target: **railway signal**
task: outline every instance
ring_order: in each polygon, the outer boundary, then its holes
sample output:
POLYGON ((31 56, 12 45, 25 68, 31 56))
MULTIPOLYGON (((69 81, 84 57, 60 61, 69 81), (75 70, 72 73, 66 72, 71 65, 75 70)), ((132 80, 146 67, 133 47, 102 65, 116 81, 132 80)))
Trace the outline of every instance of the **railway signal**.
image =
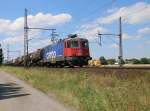
POLYGON ((100 39, 100 47, 102 45, 101 41, 102 37, 101 36, 103 35, 114 36, 119 38, 119 45, 118 43, 119 47, 119 57, 118 55, 119 63, 120 68, 122 66, 123 56, 123 51, 122 38, 122 27, 121 16, 119 19, 119 34, 103 34, 99 32, 98 35, 100 39))

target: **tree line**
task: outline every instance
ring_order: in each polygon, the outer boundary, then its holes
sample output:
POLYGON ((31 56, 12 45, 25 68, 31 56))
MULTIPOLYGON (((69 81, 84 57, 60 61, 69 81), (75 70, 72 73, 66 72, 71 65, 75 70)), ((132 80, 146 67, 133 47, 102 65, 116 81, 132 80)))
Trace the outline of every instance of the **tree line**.
MULTIPOLYGON (((123 60, 122 61, 123 64, 150 64, 150 58, 142 57, 144 58, 138 59, 134 59, 136 58, 131 59, 127 59, 123 60)), ((116 64, 119 62, 115 59, 107 59, 103 56, 102 56, 98 59, 100 60, 102 65, 106 65, 110 64, 111 65, 116 64)))

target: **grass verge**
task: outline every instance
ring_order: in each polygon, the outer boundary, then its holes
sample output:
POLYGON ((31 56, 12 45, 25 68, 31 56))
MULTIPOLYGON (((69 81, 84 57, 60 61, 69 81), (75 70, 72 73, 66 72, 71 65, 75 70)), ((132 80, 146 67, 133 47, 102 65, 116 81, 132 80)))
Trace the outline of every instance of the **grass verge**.
POLYGON ((61 69, 35 68, 25 69, 21 67, 1 67, 0 70, 1 70, 14 74, 19 78, 26 81, 27 82, 36 88, 37 88, 47 94, 53 94, 61 101, 67 104, 76 108, 81 111, 150 111, 150 72, 145 72, 142 74, 135 73, 132 70, 132 74, 127 72, 128 71, 123 74, 119 74, 114 71, 108 72, 107 71, 107 75, 105 71, 99 72, 102 74, 94 74, 95 72, 88 71, 84 70, 70 69, 61 69))

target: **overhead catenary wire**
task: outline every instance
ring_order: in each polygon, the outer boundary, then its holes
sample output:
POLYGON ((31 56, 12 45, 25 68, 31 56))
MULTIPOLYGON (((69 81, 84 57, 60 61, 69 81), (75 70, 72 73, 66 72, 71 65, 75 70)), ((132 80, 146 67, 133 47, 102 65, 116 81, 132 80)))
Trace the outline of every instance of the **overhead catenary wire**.
MULTIPOLYGON (((120 16, 125 18, 122 19, 124 19, 128 16, 130 16, 134 14, 138 13, 142 11, 145 11, 143 10, 149 7, 145 7, 141 9, 130 13, 128 15, 120 16)), ((89 12, 89 16, 92 16, 90 15, 98 12, 95 10, 93 11, 90 13, 89 12)), ((113 43, 118 44, 118 43, 110 38, 113 43)), ((116 2, 116 0, 112 0, 112 3, 116 2)), ((99 10, 102 8, 105 8, 103 7, 96 9, 99 10)))
MULTIPOLYGON (((97 14, 100 9, 101 11, 105 9, 105 10, 109 8, 108 7, 112 6, 117 0, 112 0, 109 2, 107 2, 103 5, 91 11, 84 16, 80 17, 82 16, 76 18, 75 20, 71 22, 72 25, 79 24, 82 20, 86 18, 86 23, 90 18, 90 17, 96 14, 96 12, 97 14), (79 22, 76 22, 77 21, 79 22)), ((65 26, 65 30, 71 29, 70 28, 70 26, 65 26)))
POLYGON ((86 15, 85 18, 93 15, 97 13, 99 12, 97 11, 103 10, 108 8, 108 6, 112 6, 117 0, 111 0, 109 4, 109 2, 106 3, 102 6, 97 8, 86 15))
MULTIPOLYGON (((137 13, 139 13, 143 11, 149 7, 147 6, 143 8, 132 12, 127 15, 122 15, 124 16, 119 15, 122 17, 123 17, 124 20, 128 18, 128 17, 133 15, 137 13)), ((110 38, 113 43, 118 44, 118 43, 111 38, 110 38)))
POLYGON ((10 53, 17 53, 19 58, 21 55, 21 50, 10 50, 10 46, 11 45, 7 44, 7 61, 9 61, 11 57, 10 58, 10 53))

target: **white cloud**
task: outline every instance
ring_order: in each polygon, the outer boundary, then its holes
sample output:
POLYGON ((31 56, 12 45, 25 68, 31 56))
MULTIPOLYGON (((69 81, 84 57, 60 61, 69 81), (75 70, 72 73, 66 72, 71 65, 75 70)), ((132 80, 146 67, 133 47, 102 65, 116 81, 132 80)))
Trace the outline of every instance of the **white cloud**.
POLYGON ((45 27, 54 26, 62 24, 71 20, 72 16, 68 14, 62 13, 63 14, 53 15, 49 13, 48 14, 38 13, 37 15, 33 16, 34 15, 29 15, 28 19, 29 23, 30 26, 35 27, 45 27))
POLYGON ((93 26, 91 25, 90 27, 90 24, 88 28, 88 26, 86 27, 82 27, 78 32, 81 37, 86 38, 90 40, 96 39, 98 36, 98 32, 102 32, 100 33, 106 32, 106 29, 102 27, 97 26, 93 26))
MULTIPOLYGON (((30 27, 50 27, 62 24, 67 22, 71 20, 72 16, 68 14, 62 13, 63 14, 53 15, 49 13, 45 14, 43 13, 39 13, 35 15, 29 15, 28 18, 28 23, 30 27)), ((22 17, 21 17, 17 18, 17 19, 13 21, 4 19, 0 19, 0 33, 9 34, 9 32, 11 32, 23 30, 24 24, 24 18, 22 17)))
MULTIPOLYGON (((20 17, 15 20, 14 21, 6 19, 0 19, 0 34, 2 34, 6 36, 7 37, 3 40, 2 41, 3 43, 7 43, 12 44, 18 43, 23 41, 23 34, 24 22, 24 18, 22 17, 20 17)), ((29 15, 28 18, 28 23, 30 27, 48 27, 48 28, 64 24, 65 23, 70 21, 72 17, 70 14, 64 13, 59 14, 55 15, 53 15, 49 13, 45 14, 43 13, 39 13, 35 15, 29 15)), ((31 31, 33 32, 29 32, 31 38, 37 36, 39 33, 39 31, 31 31)))
POLYGON ((7 44, 12 44, 10 45, 18 43, 23 43, 23 36, 21 35, 22 36, 9 37, 3 40, 2 39, 2 43, 7 44))
POLYGON ((113 9, 109 9, 108 8, 107 13, 112 13, 118 10, 118 8, 114 8, 113 9))
POLYGON ((137 31, 141 34, 150 34, 150 27, 146 27, 144 28, 140 29, 137 31))
POLYGON ((140 44, 136 46, 138 49, 142 49, 143 50, 144 49, 144 45, 140 44))
POLYGON ((146 44, 150 45, 150 40, 149 40, 145 42, 146 44))
MULTIPOLYGON (((119 8, 115 8, 113 9, 107 10, 107 12, 109 15, 104 17, 100 17, 93 21, 85 24, 83 24, 79 27, 77 28, 80 30, 76 31, 76 32, 84 36, 89 39, 94 39, 94 37, 98 37, 97 36, 99 29, 101 33, 108 31, 104 28, 100 26, 102 26, 102 24, 107 24, 112 23, 117 20, 118 20, 119 17, 122 16, 126 23, 133 24, 148 22, 150 22, 150 4, 142 2, 138 2, 138 3, 128 6, 119 8)), ((143 35, 138 33, 138 34, 133 36, 131 35, 126 34, 128 33, 123 33, 123 38, 124 40, 133 39, 139 39, 143 37, 143 35)), ((147 28, 140 31, 141 32, 145 33, 150 30, 149 29, 149 28, 147 28)))
POLYGON ((91 23, 86 23, 88 24, 83 24, 79 27, 78 28, 86 30, 87 29, 91 29, 99 26, 97 25, 99 24, 91 23))
POLYGON ((86 38, 90 40, 94 40, 94 39, 98 38, 98 33, 101 32, 99 33, 104 33, 108 31, 103 27, 102 28, 99 24, 95 23, 95 20, 94 22, 90 22, 85 24, 83 24, 77 28, 79 29, 74 33, 78 33, 80 36, 81 37, 86 38))
POLYGON ((143 35, 139 34, 134 35, 130 35, 126 33, 122 33, 124 34, 122 36, 124 40, 138 40, 144 37, 143 35))
POLYGON ((150 4, 148 4, 143 2, 139 2, 135 4, 130 6, 122 7, 116 11, 107 16, 98 18, 96 21, 97 23, 102 24, 108 24, 113 22, 119 18, 121 15, 124 20, 125 18, 125 22, 129 23, 130 24, 134 24, 148 22, 150 21, 150 4))
POLYGON ((119 46, 118 45, 114 43, 115 44, 112 44, 108 47, 113 48, 119 48, 119 46))
POLYGON ((52 43, 50 40, 51 39, 44 39, 42 40, 38 40, 38 43, 37 41, 32 43, 33 44, 30 44, 29 52, 31 52, 36 51, 36 50, 44 47, 52 43))
POLYGON ((128 33, 124 33, 123 32, 122 37, 124 40, 132 39, 133 37, 133 36, 126 34, 128 33))

